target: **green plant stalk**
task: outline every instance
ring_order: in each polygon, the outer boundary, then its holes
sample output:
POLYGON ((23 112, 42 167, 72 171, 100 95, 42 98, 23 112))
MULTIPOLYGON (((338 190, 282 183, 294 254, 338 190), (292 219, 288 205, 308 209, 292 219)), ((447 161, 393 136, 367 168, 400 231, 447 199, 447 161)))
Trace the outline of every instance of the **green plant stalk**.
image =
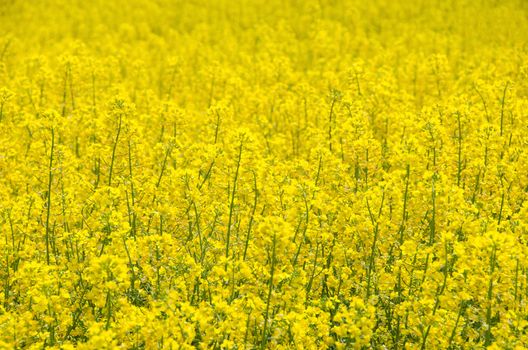
MULTIPOLYGON (((239 172, 243 146, 242 141, 240 144, 238 157, 236 169, 233 182, 233 188, 231 193, 228 222, 226 238, 226 243, 225 256, 227 260, 229 256, 230 241, 232 221, 234 205, 236 191, 237 187, 239 172)), ((225 270, 227 270, 227 262, 226 260, 225 270)))
POLYGON ((265 348, 267 341, 267 335, 268 329, 267 327, 269 318, 269 314, 270 304, 273 288, 273 281, 276 263, 276 234, 274 234, 272 242, 272 253, 271 262, 270 277, 268 291, 266 306, 264 321, 264 327, 262 335, 261 345, 260 348, 263 349, 265 348))
POLYGON ((111 163, 110 164, 109 175, 108 186, 111 186, 112 181, 113 165, 114 167, 115 157, 116 151, 121 131, 122 123, 122 116, 120 113, 119 118, 117 132, 112 151, 111 163))
POLYGON ((48 183, 47 200, 47 204, 46 227, 45 239, 46 247, 46 259, 47 265, 50 265, 50 255, 49 251, 50 241, 50 226, 49 228, 51 209, 51 191, 53 176, 53 157, 55 141, 55 132, 53 126, 51 129, 51 149, 49 163, 48 183))

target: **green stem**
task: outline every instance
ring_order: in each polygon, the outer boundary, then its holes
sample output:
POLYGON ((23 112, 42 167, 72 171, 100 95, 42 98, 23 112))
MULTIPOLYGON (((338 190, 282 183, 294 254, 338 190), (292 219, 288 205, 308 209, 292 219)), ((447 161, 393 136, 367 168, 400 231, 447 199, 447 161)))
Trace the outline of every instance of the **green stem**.
POLYGON ((113 169, 115 159, 115 155, 121 131, 122 121, 122 116, 120 113, 119 118, 118 127, 116 136, 112 151, 112 155, 110 167, 109 174, 108 186, 111 186, 113 169))
MULTIPOLYGON (((229 257, 230 239, 233 213, 235 197, 236 192, 240 166, 243 146, 243 142, 240 143, 238 158, 236 169, 233 182, 233 188, 231 194, 230 204, 229 209, 229 213, 227 230, 226 241, 226 246, 225 255, 226 259, 229 257)), ((226 261, 225 270, 227 270, 227 261, 226 261)))
POLYGON ((47 193, 47 205, 46 228, 45 240, 46 244, 46 261, 49 266, 50 262, 50 255, 49 251, 50 241, 49 234, 50 236, 50 228, 49 226, 51 210, 51 191, 53 176, 52 168, 53 166, 53 157, 55 141, 55 134, 53 126, 51 129, 51 148, 49 164, 48 190, 47 193))
POLYGON ((268 329, 267 329, 269 317, 269 312, 271 299, 273 288, 273 281, 275 269, 276 261, 276 234, 274 234, 272 242, 272 250, 271 265, 270 278, 268 286, 268 293, 265 313, 264 322, 264 327, 262 335, 261 345, 260 348, 263 349, 265 348, 267 341, 267 335, 268 329))

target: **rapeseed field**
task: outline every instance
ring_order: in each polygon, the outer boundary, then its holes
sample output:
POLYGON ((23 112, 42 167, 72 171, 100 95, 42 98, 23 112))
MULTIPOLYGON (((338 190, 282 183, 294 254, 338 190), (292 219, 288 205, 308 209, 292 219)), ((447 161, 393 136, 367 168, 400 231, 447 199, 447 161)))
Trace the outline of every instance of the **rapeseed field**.
POLYGON ((528 343, 528 1, 516 0, 0 0, 0 349, 526 349, 528 343))

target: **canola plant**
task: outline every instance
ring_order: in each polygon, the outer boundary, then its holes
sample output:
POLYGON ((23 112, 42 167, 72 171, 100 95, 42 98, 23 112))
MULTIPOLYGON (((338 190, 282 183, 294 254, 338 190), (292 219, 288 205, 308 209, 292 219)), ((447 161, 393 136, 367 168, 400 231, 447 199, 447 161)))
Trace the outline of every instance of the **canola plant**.
POLYGON ((528 3, 523 0, 235 0, 2 0, 0 8, 0 349, 525 349, 528 344, 528 3))

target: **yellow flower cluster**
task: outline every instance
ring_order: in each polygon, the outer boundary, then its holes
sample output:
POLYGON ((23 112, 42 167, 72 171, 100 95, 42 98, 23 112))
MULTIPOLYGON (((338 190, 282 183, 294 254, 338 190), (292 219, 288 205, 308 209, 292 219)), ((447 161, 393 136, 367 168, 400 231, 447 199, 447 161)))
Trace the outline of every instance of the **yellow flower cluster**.
POLYGON ((92 0, 0 0, 0 349, 523 349, 528 346, 528 4, 523 0, 92 0))

